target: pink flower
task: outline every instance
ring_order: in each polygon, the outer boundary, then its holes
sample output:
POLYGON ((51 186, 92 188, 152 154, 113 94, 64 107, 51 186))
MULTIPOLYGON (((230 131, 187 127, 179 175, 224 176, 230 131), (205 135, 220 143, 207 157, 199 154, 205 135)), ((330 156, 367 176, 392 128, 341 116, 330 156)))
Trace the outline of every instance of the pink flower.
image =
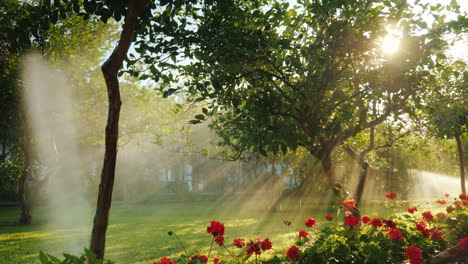
POLYGON ((344 200, 342 204, 345 209, 347 209, 355 207, 356 203, 356 201, 352 199, 347 199, 349 200, 344 200))

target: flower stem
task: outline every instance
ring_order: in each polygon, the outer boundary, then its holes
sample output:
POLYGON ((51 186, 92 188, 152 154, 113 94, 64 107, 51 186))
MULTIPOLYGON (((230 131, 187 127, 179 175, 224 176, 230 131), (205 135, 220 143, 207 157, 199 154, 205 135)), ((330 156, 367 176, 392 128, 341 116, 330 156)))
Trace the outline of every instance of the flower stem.
POLYGON ((227 247, 223 245, 223 247, 229 254, 234 260, 235 258, 231 252, 229 251, 227 247))
POLYGON ((207 258, 209 259, 210 255, 211 252, 213 247, 214 241, 214 236, 213 236, 210 248, 207 258))
POLYGON ((175 232, 173 233, 179 242, 183 249, 186 255, 188 256, 188 254, 182 242, 175 232))

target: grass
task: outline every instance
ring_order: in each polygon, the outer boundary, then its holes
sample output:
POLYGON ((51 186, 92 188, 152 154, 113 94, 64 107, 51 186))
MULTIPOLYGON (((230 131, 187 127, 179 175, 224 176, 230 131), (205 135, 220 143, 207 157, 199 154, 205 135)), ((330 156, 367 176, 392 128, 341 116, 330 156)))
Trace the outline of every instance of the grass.
MULTIPOLYGON (((258 209, 222 206, 215 202, 193 202, 189 203, 168 203, 156 205, 126 204, 113 205, 111 212, 109 228, 107 234, 106 257, 118 263, 133 264, 152 263, 167 255, 174 257, 184 252, 174 236, 168 236, 167 231, 173 231, 181 238, 189 254, 196 253, 208 253, 211 237, 205 230, 211 220, 222 221, 225 225, 225 245, 230 246, 234 238, 270 238, 276 251, 271 251, 271 254, 284 254, 284 249, 292 243, 298 230, 304 228, 303 221, 306 217, 313 216, 318 220, 318 226, 312 229, 320 229, 329 222, 325 223, 324 216, 328 213, 326 210, 308 209, 270 213, 265 210, 258 209), (295 228, 288 228, 282 224, 283 220, 291 220, 295 228)), ((52 220, 47 217, 45 208, 38 208, 35 212, 35 223, 31 226, 18 226, 13 224, 19 214, 19 208, 0 208, 0 264, 15 264, 38 263, 37 254, 42 250, 56 256, 61 255, 63 251, 74 253, 78 253, 88 245, 92 219, 88 219, 87 224, 62 226, 52 226, 48 223, 52 220)), ((211 254, 215 257, 227 255, 225 251, 216 246, 211 254)))

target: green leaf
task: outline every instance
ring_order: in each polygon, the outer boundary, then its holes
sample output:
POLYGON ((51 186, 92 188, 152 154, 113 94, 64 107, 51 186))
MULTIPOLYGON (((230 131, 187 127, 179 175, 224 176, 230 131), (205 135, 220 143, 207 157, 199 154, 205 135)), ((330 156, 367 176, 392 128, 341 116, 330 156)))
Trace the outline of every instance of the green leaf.
POLYGON ((169 89, 163 92, 163 98, 167 98, 173 94, 178 90, 172 88, 170 89, 169 89))
POLYGON ((90 250, 85 248, 85 250, 84 248, 85 254, 88 258, 90 263, 94 263, 96 260, 96 256, 94 252, 90 250))
POLYGON ((39 256, 39 260, 40 260, 42 264, 49 264, 49 258, 41 251, 40 250, 39 256))
POLYGON ((204 120, 205 118, 206 117, 202 114, 197 114, 199 115, 195 115, 195 118, 199 120, 204 120))

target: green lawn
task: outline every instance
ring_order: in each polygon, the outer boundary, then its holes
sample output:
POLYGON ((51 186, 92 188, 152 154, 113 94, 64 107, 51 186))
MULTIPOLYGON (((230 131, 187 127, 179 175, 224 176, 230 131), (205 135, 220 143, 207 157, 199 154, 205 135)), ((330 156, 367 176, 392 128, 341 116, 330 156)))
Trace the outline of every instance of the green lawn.
MULTIPOLYGON (((284 249, 289 245, 296 235, 295 231, 304 228, 303 219, 309 216, 317 218, 318 222, 316 229, 330 223, 323 220, 327 212, 318 210, 292 210, 276 213, 269 213, 265 210, 244 208, 234 206, 226 207, 214 202, 168 203, 157 205, 125 204, 112 205, 110 223, 107 235, 106 258, 122 263, 152 263, 164 256, 175 256, 181 254, 182 250, 174 236, 168 236, 167 231, 173 231, 179 235, 190 253, 207 253, 211 240, 210 235, 206 233, 206 227, 212 219, 225 223, 225 244, 230 246, 234 238, 270 238, 277 253, 282 255, 284 249), (285 227, 282 223, 285 219, 292 220, 295 229, 285 227)), ((90 230, 90 225, 80 225, 52 227, 47 224, 50 220, 41 208, 35 210, 35 224, 27 227, 13 225, 19 214, 18 208, 0 208, 0 263, 11 264, 37 263, 37 256, 40 249, 57 256, 73 247, 76 252, 88 245, 90 230)), ((228 254, 216 247, 211 256, 223 255, 228 254)))

